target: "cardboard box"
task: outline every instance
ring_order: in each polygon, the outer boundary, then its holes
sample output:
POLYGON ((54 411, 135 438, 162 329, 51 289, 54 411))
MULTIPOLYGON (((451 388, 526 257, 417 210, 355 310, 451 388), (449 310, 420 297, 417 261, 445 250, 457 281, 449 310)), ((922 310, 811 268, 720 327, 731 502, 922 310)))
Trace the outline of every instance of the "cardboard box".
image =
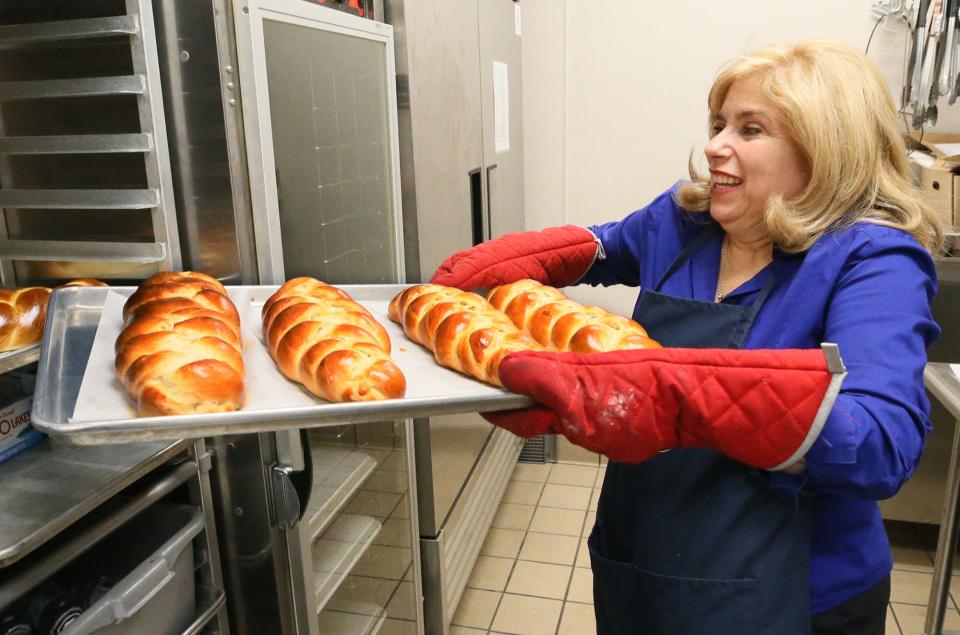
POLYGON ((911 149, 917 152, 911 153, 911 161, 917 178, 928 198, 928 201, 939 214, 948 227, 960 227, 960 134, 953 134, 924 132, 921 137, 920 132, 911 132, 911 149))
POLYGON ((42 433, 32 427, 30 423, 30 418, 32 402, 32 397, 25 397, 0 408, 0 463, 5 460, 31 447, 40 441, 43 437, 42 433))

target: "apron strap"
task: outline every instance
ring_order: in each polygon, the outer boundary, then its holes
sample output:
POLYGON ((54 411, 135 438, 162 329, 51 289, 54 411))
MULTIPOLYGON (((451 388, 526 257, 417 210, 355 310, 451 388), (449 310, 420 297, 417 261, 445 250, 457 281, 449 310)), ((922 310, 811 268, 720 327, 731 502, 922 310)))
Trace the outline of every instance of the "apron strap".
POLYGON ((750 321, 752 323, 761 308, 768 298, 774 286, 777 276, 776 268, 773 267, 767 279, 761 288, 758 295, 753 304, 750 311, 750 321))
POLYGON ((681 252, 656 284, 653 290, 658 293, 662 286, 690 257, 710 240, 723 231, 719 224, 716 224, 704 230, 681 252))
MULTIPOLYGON (((660 292, 662 286, 691 256, 722 231, 722 227, 717 224, 700 232, 681 252, 656 284, 653 292, 660 292)), ((770 294, 776 281, 777 275, 776 267, 774 262, 774 267, 769 276, 762 286, 757 297, 750 308, 748 318, 736 331, 742 331, 744 336, 770 294)))
POLYGON ((775 268, 764 283, 753 303, 749 308, 741 307, 746 310, 745 319, 741 320, 734 329, 732 343, 732 348, 741 348, 757 315, 769 296, 777 279, 775 268))

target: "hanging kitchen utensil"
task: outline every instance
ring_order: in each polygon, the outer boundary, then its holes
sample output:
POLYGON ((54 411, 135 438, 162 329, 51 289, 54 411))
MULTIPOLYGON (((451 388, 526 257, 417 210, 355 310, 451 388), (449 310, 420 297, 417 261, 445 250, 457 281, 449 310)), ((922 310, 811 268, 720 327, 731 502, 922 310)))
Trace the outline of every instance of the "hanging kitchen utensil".
POLYGON ((952 66, 950 79, 951 83, 951 87, 948 102, 951 106, 955 103, 960 92, 960 1, 955 1, 955 11, 953 15, 954 20, 953 39, 953 46, 951 51, 952 61, 952 66))
POLYGON ((938 95, 943 96, 949 96, 953 87, 953 83, 956 73, 956 57, 955 53, 956 39, 956 16, 958 0, 948 0, 946 14, 946 22, 945 39, 941 48, 938 88, 938 95))
POLYGON ((931 109, 935 109, 935 98, 931 97, 935 81, 935 71, 943 13, 943 5, 942 0, 935 0, 929 7, 926 25, 927 37, 917 86, 916 103, 914 107, 913 120, 913 128, 920 128, 929 119, 931 114, 936 118, 936 112, 931 113, 931 109))
POLYGON ((920 92, 920 81, 927 38, 928 11, 930 4, 930 0, 920 0, 914 24, 912 48, 910 55, 907 75, 908 81, 905 91, 905 104, 916 113, 920 92))

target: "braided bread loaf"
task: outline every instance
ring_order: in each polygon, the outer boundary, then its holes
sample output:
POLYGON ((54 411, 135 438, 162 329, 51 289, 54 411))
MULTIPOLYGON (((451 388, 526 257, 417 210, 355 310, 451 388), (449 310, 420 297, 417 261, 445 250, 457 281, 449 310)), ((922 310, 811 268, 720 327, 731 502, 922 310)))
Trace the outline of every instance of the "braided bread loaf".
POLYGON ((523 350, 543 350, 542 346, 521 331, 503 314, 478 295, 442 285, 424 284, 408 288, 392 299, 389 309, 390 319, 401 324, 409 338, 431 350, 440 364, 491 384, 501 385, 498 372, 501 360, 510 353, 523 350))
MULTIPOLYGON (((41 341, 49 297, 52 289, 45 287, 27 287, 19 289, 0 289, 0 352, 12 350, 37 343, 41 341)), ((62 286, 108 286, 104 282, 91 279, 77 279, 62 286)))
POLYGON ((354 301, 346 292, 312 278, 303 277, 290 280, 268 299, 262 310, 264 336, 268 351, 285 377, 304 385, 311 392, 330 401, 367 401, 402 397, 406 388, 405 377, 390 357, 390 339, 383 326, 362 306, 354 301))
POLYGON ((505 313, 516 326, 529 332, 535 340, 547 347, 560 351, 591 353, 631 349, 660 348, 660 344, 649 337, 643 327, 632 320, 606 311, 598 307, 587 307, 568 298, 559 291, 532 280, 523 280, 493 288, 487 297, 491 304, 505 313))
POLYGON ((163 272, 146 279, 124 305, 123 314, 125 327, 117 339, 115 365, 118 378, 128 393, 136 402, 141 416, 233 411, 242 407, 244 398, 242 343, 239 315, 223 286, 214 278, 198 272, 163 272))

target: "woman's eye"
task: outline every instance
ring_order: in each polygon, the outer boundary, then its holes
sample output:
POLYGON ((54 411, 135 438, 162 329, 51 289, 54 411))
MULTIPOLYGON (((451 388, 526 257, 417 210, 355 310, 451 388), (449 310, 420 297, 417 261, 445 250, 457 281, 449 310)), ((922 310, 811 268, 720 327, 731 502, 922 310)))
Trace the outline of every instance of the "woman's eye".
POLYGON ((758 126, 753 125, 749 125, 743 127, 742 131, 745 136, 752 136, 760 134, 763 130, 758 126))
POLYGON ((718 134, 723 130, 724 126, 722 123, 713 123, 710 128, 711 135, 714 136, 718 134))

